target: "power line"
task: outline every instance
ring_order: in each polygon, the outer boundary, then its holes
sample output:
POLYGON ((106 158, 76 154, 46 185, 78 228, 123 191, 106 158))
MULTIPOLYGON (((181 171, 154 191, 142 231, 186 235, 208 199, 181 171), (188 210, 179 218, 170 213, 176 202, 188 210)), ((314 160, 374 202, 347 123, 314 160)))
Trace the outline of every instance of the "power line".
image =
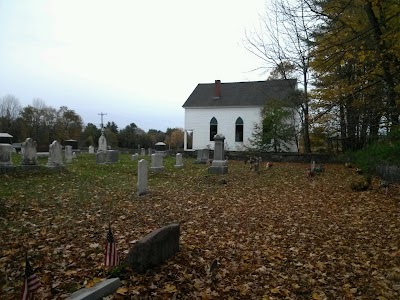
POLYGON ((101 122, 100 126, 101 124, 101 129, 103 129, 104 128, 103 123, 103 116, 108 114, 104 113, 100 112, 102 113, 99 113, 97 114, 101 116, 101 122))

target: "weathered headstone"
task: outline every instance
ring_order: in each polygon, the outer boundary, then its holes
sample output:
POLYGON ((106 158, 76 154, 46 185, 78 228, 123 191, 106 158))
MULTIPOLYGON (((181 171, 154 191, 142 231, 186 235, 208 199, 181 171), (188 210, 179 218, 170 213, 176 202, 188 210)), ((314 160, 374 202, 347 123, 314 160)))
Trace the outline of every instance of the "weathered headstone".
POLYGON ((137 191, 138 197, 147 193, 148 179, 148 161, 143 159, 142 159, 138 162, 138 176, 137 187, 137 191))
POLYGON ((196 163, 206 164, 209 159, 209 149, 207 148, 205 149, 203 149, 197 150, 197 156, 196 163))
POLYGON ((27 138, 23 144, 22 142, 21 152, 22 154, 21 165, 28 166, 35 166, 38 164, 37 157, 37 143, 31 138, 27 138))
POLYGON ((179 168, 183 167, 182 155, 181 153, 177 153, 176 156, 176 164, 174 166, 175 168, 179 168))
POLYGON ((180 223, 174 223, 156 230, 137 242, 129 252, 124 262, 130 266, 135 272, 142 273, 149 269, 158 265, 179 251, 180 227, 180 223))
POLYGON ((0 166, 3 167, 11 167, 12 165, 12 158, 13 146, 12 148, 11 144, 1 143, 0 146, 0 166))
POLYGON ((63 166, 62 153, 62 147, 60 143, 56 140, 49 145, 49 153, 47 167, 51 167, 50 168, 63 166))
POLYGON ((102 164, 106 163, 107 157, 107 152, 103 151, 100 151, 96 153, 96 163, 98 164, 102 164))
POLYGON ((148 154, 150 157, 153 153, 153 152, 152 148, 149 148, 148 150, 148 154))
POLYGON ((261 162, 262 164, 262 158, 260 157, 257 158, 256 156, 255 160, 254 169, 256 172, 260 172, 261 162))
POLYGON ((102 131, 101 135, 99 139, 98 148, 98 152, 104 151, 105 153, 108 150, 106 137, 105 137, 104 133, 104 129, 102 129, 102 131))
POLYGON ((133 159, 131 160, 138 160, 139 155, 136 153, 134 154, 133 154, 131 158, 133 159))
POLYGON ((159 154, 152 154, 151 157, 151 165, 150 170, 154 172, 163 172, 165 168, 164 169, 163 162, 163 155, 159 154))
POLYGON ((106 163, 117 163, 119 160, 119 151, 115 150, 107 150, 107 154, 106 163))
POLYGON ((225 157, 224 144, 225 137, 221 134, 216 134, 214 137, 214 158, 212 162, 212 165, 208 168, 208 172, 212 174, 225 174, 229 171, 228 170, 227 162, 225 157))
POLYGON ((95 153, 95 149, 94 146, 90 145, 89 148, 89 154, 94 154, 95 153))
POLYGON ((71 145, 66 145, 65 148, 65 162, 67 163, 71 163, 73 158, 72 147, 71 145))
POLYGON ((141 148, 140 156, 141 154, 141 156, 145 156, 146 155, 146 151, 145 148, 141 148))

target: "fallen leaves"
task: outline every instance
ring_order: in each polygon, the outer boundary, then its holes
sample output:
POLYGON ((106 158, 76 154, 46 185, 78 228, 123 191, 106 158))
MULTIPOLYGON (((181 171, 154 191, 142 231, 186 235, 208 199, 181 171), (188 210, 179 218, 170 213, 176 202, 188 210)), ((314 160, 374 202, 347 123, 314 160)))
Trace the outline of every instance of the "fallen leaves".
POLYGON ((135 193, 135 176, 133 162, 127 161, 118 166, 99 166, 83 157, 78 160, 83 166, 73 164, 68 172, 50 175, 46 174, 16 178, 9 175, 4 178, 9 187, 14 185, 15 193, 4 196, 5 213, 0 220, 0 233, 4 241, 0 254, 0 284, 4 299, 18 298, 22 282, 24 250, 29 251, 36 273, 43 284, 38 299, 62 299, 77 289, 94 285, 109 275, 103 267, 105 235, 109 221, 113 221, 113 230, 119 253, 125 255, 136 241, 155 229, 175 221, 181 221, 181 249, 174 257, 158 267, 141 275, 128 271, 121 274, 122 285, 110 299, 136 298, 167 299, 370 299, 397 299, 400 294, 400 215, 397 196, 398 186, 391 186, 391 197, 383 196, 376 181, 372 181, 373 189, 361 192, 352 192, 346 183, 352 175, 341 165, 328 165, 326 172, 316 175, 311 182, 304 174, 304 164, 274 163, 274 167, 256 174, 239 162, 229 161, 229 174, 222 176, 227 184, 219 184, 220 176, 207 174, 207 167, 186 162, 184 170, 166 169, 165 174, 150 174, 149 194, 139 198, 135 193), (208 275, 210 264, 216 258, 219 263, 212 276, 208 275))
POLYGON ((178 291, 175 285, 171 284, 167 284, 167 286, 166 284, 162 290, 163 292, 170 293, 174 293, 178 291))
POLYGON ((116 290, 115 294, 116 293, 120 295, 127 295, 129 291, 129 289, 125 287, 120 287, 116 290))

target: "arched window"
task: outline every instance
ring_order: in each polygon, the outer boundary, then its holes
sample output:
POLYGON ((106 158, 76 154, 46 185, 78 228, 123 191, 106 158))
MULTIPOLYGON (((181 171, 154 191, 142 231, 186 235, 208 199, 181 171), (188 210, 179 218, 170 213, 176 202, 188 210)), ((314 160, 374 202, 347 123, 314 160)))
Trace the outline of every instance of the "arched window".
POLYGON ((243 121, 241 117, 238 117, 235 123, 235 142, 243 142, 243 121))
POLYGON ((214 141, 214 137, 217 133, 218 125, 217 119, 214 117, 213 117, 210 122, 210 141, 214 141))

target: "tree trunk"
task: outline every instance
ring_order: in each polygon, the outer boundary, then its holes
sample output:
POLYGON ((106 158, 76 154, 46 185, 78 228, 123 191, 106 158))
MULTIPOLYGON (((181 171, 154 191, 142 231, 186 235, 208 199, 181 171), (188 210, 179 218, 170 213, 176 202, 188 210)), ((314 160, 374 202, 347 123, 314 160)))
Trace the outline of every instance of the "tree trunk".
POLYGON ((398 61, 388 50, 386 44, 382 39, 382 33, 380 23, 384 23, 379 21, 373 10, 371 1, 367 3, 364 7, 374 34, 375 43, 377 59, 381 62, 383 71, 383 80, 388 93, 386 93, 388 104, 388 110, 392 126, 399 125, 399 117, 400 113, 399 108, 396 103, 396 97, 395 84, 393 78, 393 74, 391 74, 391 63, 398 61))
POLYGON ((341 102, 340 105, 339 109, 340 119, 340 136, 342 143, 342 152, 348 151, 347 150, 347 144, 346 139, 347 137, 346 126, 345 109, 343 104, 341 102))
POLYGON ((306 154, 311 153, 311 147, 309 133, 309 108, 308 89, 307 82, 308 84, 307 77, 307 71, 304 71, 303 74, 304 94, 304 105, 303 103, 304 111, 304 126, 303 131, 304 147, 304 151, 306 154))

